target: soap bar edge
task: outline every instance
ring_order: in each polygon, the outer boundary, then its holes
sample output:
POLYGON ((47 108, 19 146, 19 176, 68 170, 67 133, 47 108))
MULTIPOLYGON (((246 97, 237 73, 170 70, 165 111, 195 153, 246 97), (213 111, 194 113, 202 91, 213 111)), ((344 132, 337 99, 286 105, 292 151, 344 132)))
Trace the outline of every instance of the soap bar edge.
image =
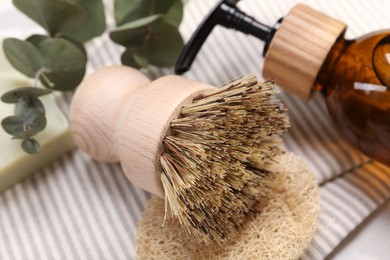
POLYGON ((69 127, 62 132, 62 133, 57 135, 48 145, 41 150, 39 156, 43 156, 49 158, 38 163, 36 161, 36 157, 30 156, 23 161, 23 164, 29 164, 33 166, 27 170, 22 170, 23 166, 20 164, 10 168, 6 176, 2 176, 2 180, 0 183, 0 194, 13 187, 18 183, 31 176, 43 169, 43 168, 62 156, 67 152, 68 152, 77 148, 72 138, 69 127), (56 146, 60 146, 65 149, 59 149, 58 148, 56 152, 56 146))

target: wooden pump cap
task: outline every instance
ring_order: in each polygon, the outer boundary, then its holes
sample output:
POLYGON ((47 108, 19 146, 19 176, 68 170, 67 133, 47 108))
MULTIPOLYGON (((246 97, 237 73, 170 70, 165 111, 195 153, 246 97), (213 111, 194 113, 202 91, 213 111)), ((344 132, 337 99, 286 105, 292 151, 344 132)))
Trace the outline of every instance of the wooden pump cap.
POLYGON ((85 152, 97 160, 107 162, 120 162, 125 174, 135 185, 156 195, 163 196, 163 190, 160 178, 161 172, 159 157, 163 151, 162 144, 164 138, 169 131, 170 122, 179 116, 181 107, 191 102, 197 96, 214 89, 214 87, 177 76, 166 76, 151 82, 137 70, 122 66, 114 66, 101 69, 92 74, 78 87, 72 100, 70 112, 70 120, 72 135, 77 145, 85 152))
POLYGON ((307 6, 302 4, 295 5, 284 19, 275 34, 271 42, 266 55, 264 64, 263 75, 264 79, 274 79, 278 85, 305 100, 309 98, 318 74, 327 56, 337 39, 344 34, 346 28, 345 24, 307 6))

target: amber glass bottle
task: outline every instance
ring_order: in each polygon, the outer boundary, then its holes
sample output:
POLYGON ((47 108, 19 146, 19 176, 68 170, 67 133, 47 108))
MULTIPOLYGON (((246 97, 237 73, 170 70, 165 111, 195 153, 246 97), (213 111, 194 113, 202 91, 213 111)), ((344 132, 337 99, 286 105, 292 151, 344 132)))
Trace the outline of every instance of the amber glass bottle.
POLYGON ((328 109, 332 118, 345 137, 354 145, 370 157, 386 164, 390 166, 390 51, 390 31, 370 34, 355 40, 350 41, 342 39, 338 40, 330 52, 328 57, 320 71, 315 87, 323 92, 325 96, 328 109))
POLYGON ((312 8, 303 4, 296 4, 286 16, 278 21, 274 27, 269 27, 240 11, 235 5, 236 1, 225 0, 220 2, 203 22, 184 49, 175 67, 175 71, 180 74, 188 70, 198 51, 208 35, 216 24, 235 29, 254 36, 264 41, 264 56, 263 77, 269 80, 273 79, 279 86, 303 99, 308 100, 313 92, 320 91, 324 93, 329 112, 336 125, 347 139, 359 149, 368 156, 390 166, 390 31, 371 34, 355 40, 344 40, 344 34, 347 28, 344 23, 312 8))
POLYGON ((320 91, 324 94, 329 112, 337 127, 350 142, 368 156, 390 166, 390 31, 376 32, 354 40, 344 40, 344 33, 347 29, 345 24, 305 5, 296 5, 283 20, 280 27, 275 34, 266 53, 263 74, 264 78, 274 78, 280 86, 300 97, 307 100, 314 91, 320 91))

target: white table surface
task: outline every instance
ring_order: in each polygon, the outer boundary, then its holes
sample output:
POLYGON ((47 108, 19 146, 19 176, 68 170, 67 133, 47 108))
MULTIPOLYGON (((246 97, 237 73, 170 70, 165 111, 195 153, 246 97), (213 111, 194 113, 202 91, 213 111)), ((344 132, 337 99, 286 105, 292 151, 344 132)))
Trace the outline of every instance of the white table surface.
MULTIPOLYGON (((390 200, 384 206, 379 209, 364 223, 354 232, 350 236, 337 250, 331 258, 339 260, 351 259, 356 260, 385 260, 390 259, 390 200)), ((12 1, 0 1, 0 38, 9 37, 26 37, 33 33, 41 33, 43 30, 15 9, 11 2, 12 1)))

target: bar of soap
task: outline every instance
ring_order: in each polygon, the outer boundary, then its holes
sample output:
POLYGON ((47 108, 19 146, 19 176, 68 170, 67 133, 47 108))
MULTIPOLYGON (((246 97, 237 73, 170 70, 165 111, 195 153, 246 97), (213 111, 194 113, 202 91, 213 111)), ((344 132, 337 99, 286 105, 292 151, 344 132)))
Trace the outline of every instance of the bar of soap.
MULTIPOLYGON (((20 140, 11 140, 12 136, 8 134, 0 126, 0 193, 11 187, 20 181, 34 173, 68 151, 74 148, 75 145, 71 137, 68 121, 67 120, 56 103, 53 95, 48 95, 41 98, 46 110, 47 125, 44 130, 34 137, 41 144, 41 151, 36 155, 29 155, 22 150, 20 140)), ((14 69, 8 62, 3 53, 2 48, 0 50, 0 96, 7 91, 20 87, 27 86, 31 86, 32 82, 14 69)), ((4 118, 14 114, 14 104, 7 104, 0 101, 0 121, 4 118)))

